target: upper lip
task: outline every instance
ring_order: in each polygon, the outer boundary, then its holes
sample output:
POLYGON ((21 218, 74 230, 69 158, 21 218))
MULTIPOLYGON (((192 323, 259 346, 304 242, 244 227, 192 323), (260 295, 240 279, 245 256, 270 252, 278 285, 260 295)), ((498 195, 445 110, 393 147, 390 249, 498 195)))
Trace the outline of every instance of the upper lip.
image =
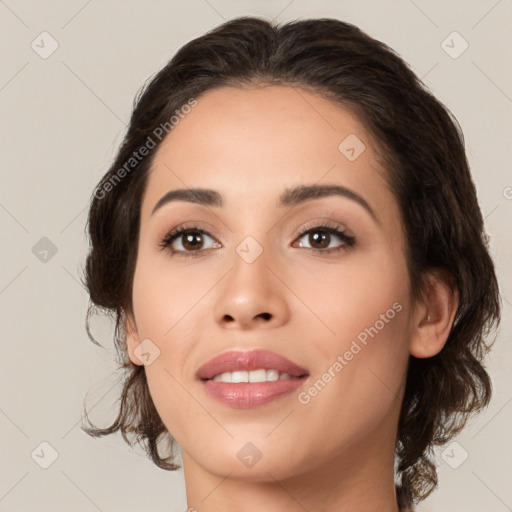
POLYGON ((295 377, 300 377, 308 374, 307 370, 299 366, 288 359, 273 352, 265 350, 252 350, 248 351, 232 350, 221 354, 208 361, 199 368, 196 374, 197 378, 202 379, 211 379, 217 375, 225 372, 242 371, 248 371, 260 369, 274 369, 295 377))

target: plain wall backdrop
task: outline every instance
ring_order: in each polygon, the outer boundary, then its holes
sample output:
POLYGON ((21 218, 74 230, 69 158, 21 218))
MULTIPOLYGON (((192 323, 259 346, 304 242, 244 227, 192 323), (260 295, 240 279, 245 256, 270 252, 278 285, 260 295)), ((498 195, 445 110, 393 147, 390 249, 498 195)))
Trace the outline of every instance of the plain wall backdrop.
POLYGON ((82 0, 54 1, 2 0, 0 4, 0 142, 1 154, 0 221, 2 237, 0 275, 1 347, 0 425, 1 434, 0 512, 184 511, 186 507, 183 473, 159 470, 138 448, 130 449, 118 435, 94 440, 79 429, 85 395, 94 421, 101 423, 112 417, 119 387, 115 372, 112 326, 108 319, 96 318, 92 323, 93 333, 106 349, 94 346, 86 335, 84 321, 89 299, 79 280, 89 244, 84 232, 89 198, 97 181, 110 165, 129 121, 133 98, 148 77, 160 70, 182 45, 224 21, 240 15, 257 15, 283 22, 299 18, 332 17, 355 24, 395 49, 460 122, 498 273, 503 301, 503 321, 488 366, 494 388, 493 400, 483 414, 473 418, 454 444, 437 451, 439 488, 417 508, 419 512, 503 512, 512 510, 512 388, 511 384, 512 242, 510 223, 512 216, 512 71, 510 65, 512 42, 512 0, 451 1, 401 0, 392 1, 220 0, 161 1, 82 0))

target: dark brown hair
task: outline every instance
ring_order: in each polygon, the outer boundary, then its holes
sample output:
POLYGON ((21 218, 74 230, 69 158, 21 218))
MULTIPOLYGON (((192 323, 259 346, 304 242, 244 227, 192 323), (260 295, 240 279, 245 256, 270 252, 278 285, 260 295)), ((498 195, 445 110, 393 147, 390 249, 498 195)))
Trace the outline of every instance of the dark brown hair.
POLYGON ((91 313, 98 308, 116 318, 115 341, 121 368, 126 372, 117 419, 108 428, 85 427, 87 433, 98 436, 120 431, 127 443, 141 442, 156 465, 164 469, 178 469, 173 462, 173 440, 159 416, 149 394, 144 367, 133 364, 127 356, 124 323, 127 312, 132 312, 132 283, 136 260, 141 202, 153 158, 162 139, 153 136, 185 104, 212 89, 225 86, 250 87, 259 84, 276 84, 304 88, 317 93, 354 113, 370 132, 387 172, 386 178, 397 200, 408 245, 406 257, 414 300, 422 298, 426 270, 441 269, 459 290, 459 305, 446 345, 436 356, 424 359, 410 357, 396 441, 399 483, 396 494, 402 511, 428 496, 437 484, 437 472, 429 454, 433 446, 444 444, 463 429, 469 414, 480 410, 489 403, 492 387, 482 361, 493 343, 486 339, 501 318, 498 285, 483 222, 465 152, 463 134, 453 114, 433 96, 396 52, 351 24, 328 18, 300 20, 278 25, 256 17, 241 17, 227 22, 184 45, 162 70, 145 84, 135 101, 129 127, 113 164, 97 186, 91 199, 88 224, 91 246, 86 262, 85 281, 92 303, 87 315, 87 333, 91 313), (149 136, 156 144, 146 157, 131 161, 135 151, 148 144, 149 136), (165 457, 158 452, 165 438, 171 444, 165 457))

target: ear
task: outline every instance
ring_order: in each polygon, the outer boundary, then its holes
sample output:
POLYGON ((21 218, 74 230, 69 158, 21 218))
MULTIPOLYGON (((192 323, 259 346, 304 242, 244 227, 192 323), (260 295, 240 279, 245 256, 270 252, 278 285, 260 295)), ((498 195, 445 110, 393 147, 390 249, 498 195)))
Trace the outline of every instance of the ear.
POLYGON ((454 281, 446 272, 438 269, 427 272, 426 278, 427 286, 423 300, 415 306, 413 320, 414 322, 410 345, 410 354, 418 358, 426 358, 434 356, 441 351, 445 344, 452 328, 453 320, 459 304, 459 292, 454 281))
POLYGON ((126 341, 129 357, 132 363, 140 366, 144 364, 134 355, 135 349, 140 345, 141 341, 140 342, 138 331, 135 322, 134 316, 132 312, 126 312, 125 315, 124 328, 126 336, 126 341))

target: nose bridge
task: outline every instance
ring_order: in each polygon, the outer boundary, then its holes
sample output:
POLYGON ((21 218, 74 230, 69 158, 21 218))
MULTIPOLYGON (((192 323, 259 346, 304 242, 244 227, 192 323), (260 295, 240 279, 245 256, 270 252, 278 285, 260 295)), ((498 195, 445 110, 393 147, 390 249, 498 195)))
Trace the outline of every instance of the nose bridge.
POLYGON ((251 231, 246 231, 242 233, 243 239, 235 246, 232 261, 231 281, 240 281, 239 285, 250 287, 243 293, 261 293, 263 288, 266 288, 272 284, 268 281, 273 277, 269 269, 269 260, 272 256, 268 237, 264 237, 261 233, 264 233, 262 229, 257 232, 253 231, 254 234, 245 234, 251 231))
POLYGON ((239 230, 243 238, 235 247, 230 271, 224 281, 221 292, 218 296, 215 308, 215 315, 218 322, 227 322, 247 329, 253 322, 260 322, 264 319, 266 324, 273 325, 279 324, 285 321, 288 315, 288 308, 284 294, 283 286, 273 273, 271 261, 273 257, 270 241, 270 237, 265 235, 266 227, 263 222, 251 222, 251 226, 259 225, 257 230, 239 230))
POLYGON ((279 236, 279 230, 275 228, 278 223, 275 215, 266 215, 258 212, 258 205, 261 211, 270 211, 272 204, 263 205, 254 202, 241 205, 238 210, 239 214, 232 228, 235 234, 234 255, 233 263, 235 267, 233 271, 240 272, 241 276, 245 274, 259 276, 264 282, 277 280, 271 270, 279 268, 279 253, 276 249, 282 244, 275 238, 279 236))

